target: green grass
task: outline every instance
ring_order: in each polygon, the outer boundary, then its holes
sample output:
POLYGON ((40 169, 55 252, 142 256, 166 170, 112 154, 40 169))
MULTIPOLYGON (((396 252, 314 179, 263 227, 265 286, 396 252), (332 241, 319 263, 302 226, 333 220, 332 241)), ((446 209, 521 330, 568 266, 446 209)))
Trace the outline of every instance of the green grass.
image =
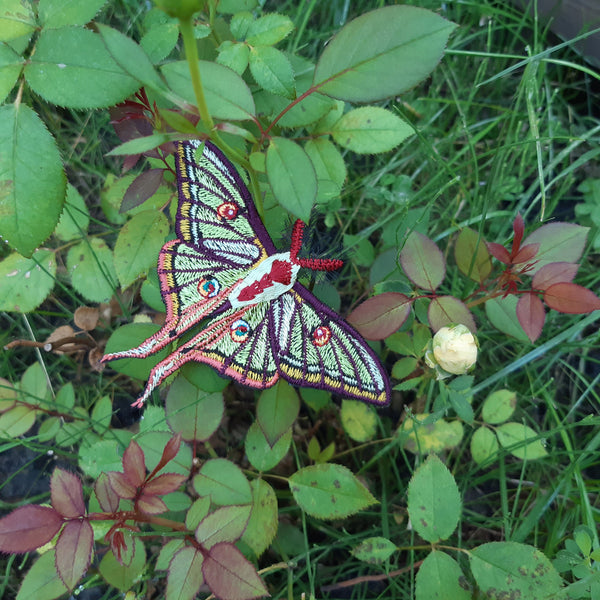
MULTIPOLYGON (((486 240, 506 243, 512 235, 512 218, 519 212, 525 217, 527 232, 551 220, 575 222, 574 206, 583 199, 576 186, 598 173, 600 113, 591 93, 599 87, 599 75, 552 32, 504 2, 448 2, 443 16, 459 24, 443 60, 428 81, 384 105, 415 125, 418 134, 392 152, 376 156, 348 156, 351 167, 335 222, 339 241, 343 233, 368 236, 379 257, 406 214, 407 204, 380 201, 402 182, 409 208, 427 212, 427 235, 451 256, 454 236, 466 224, 480 231, 486 240)), ((481 349, 476 369, 473 402, 477 425, 481 403, 494 389, 507 388, 517 392, 518 404, 513 420, 527 424, 543 439, 549 455, 537 461, 520 461, 506 452, 487 464, 476 465, 468 448, 474 427, 466 425, 461 443, 441 456, 458 483, 464 506, 458 532, 445 546, 460 550, 451 554, 465 566, 468 558, 460 551, 491 541, 509 540, 534 545, 553 560, 578 525, 587 525, 597 538, 600 435, 597 416, 600 400, 600 360, 597 316, 548 313, 543 335, 534 346, 517 341, 492 328, 481 309, 476 315, 481 349)), ((407 524, 406 489, 413 472, 425 457, 407 452, 395 432, 407 406, 413 413, 431 412, 437 389, 434 381, 418 391, 398 394, 391 408, 378 412, 379 436, 364 444, 355 443, 344 433, 335 407, 319 414, 304 407, 294 433, 294 451, 287 470, 307 464, 306 445, 315 434, 322 448, 333 441, 337 445, 333 462, 347 465, 370 489, 381 503, 345 521, 322 522, 299 511, 275 476, 264 477, 278 490, 281 521, 293 525, 297 544, 281 539, 260 559, 260 569, 283 560, 294 564, 266 576, 273 599, 314 595, 319 598, 402 599, 415 597, 415 573, 429 549, 407 524), (351 551, 361 540, 376 535, 390 538, 400 549, 382 566, 370 566, 352 557, 351 551)), ((104 221, 98 203, 106 174, 119 172, 118 161, 104 155, 118 143, 104 111, 89 113, 60 111, 38 104, 45 121, 58 141, 70 180, 84 196, 92 217, 91 233, 114 243, 116 229, 104 221)), ((85 352, 62 357, 24 346, 1 353, 0 376, 15 383, 36 360, 44 367, 53 393, 69 381, 76 385, 77 402, 88 408, 103 394, 133 401, 140 387, 130 379, 92 370, 85 352)), ((290 14, 297 28, 287 42, 288 48, 314 60, 322 46, 345 21, 387 2, 364 1, 290 2, 267 2, 265 9, 290 14)), ((74 311, 85 303, 73 292, 60 268, 54 293, 35 313, 24 316, 13 313, 0 315, 1 345, 16 339, 43 341, 57 326, 72 324, 74 311)), ((218 452, 243 466, 243 439, 254 414, 252 395, 235 388, 228 391, 227 419, 218 435, 218 452)), ((335 282, 344 311, 369 294, 369 268, 355 265, 349 252, 350 265, 335 282)), ((136 3, 114 2, 102 18, 124 31, 136 31, 139 14, 136 3)), ((21 560, 0 558, 0 587, 8 598, 17 594, 21 560)), ((576 282, 598 291, 598 255, 584 257, 576 282)), ((0 441, 0 452, 16 445, 43 457, 49 449, 30 434, 15 441, 0 441)), ((466 285, 450 258, 444 293, 461 295, 466 285)), ((126 323, 132 313, 146 310, 137 294, 122 297, 126 323)), ((52 447, 58 458, 76 467, 77 447, 52 447)), ((101 323, 90 335, 101 347, 116 324, 101 323)), ((7 510, 44 497, 2 500, 0 507, 7 510)), ((440 3, 424 0, 410 3, 438 11, 440 3)), ((103 593, 105 599, 121 597, 114 590, 103 593)), ((403 233, 397 233, 396 245, 403 244, 403 233)), ((57 249, 61 242, 50 239, 49 245, 57 249)), ((134 588, 139 592, 147 587, 147 581, 134 588)))

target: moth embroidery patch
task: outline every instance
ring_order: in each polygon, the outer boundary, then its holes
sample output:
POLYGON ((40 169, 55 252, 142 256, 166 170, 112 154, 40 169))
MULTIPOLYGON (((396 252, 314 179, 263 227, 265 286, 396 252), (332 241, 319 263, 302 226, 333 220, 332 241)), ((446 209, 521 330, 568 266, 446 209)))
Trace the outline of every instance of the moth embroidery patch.
POLYGON ((177 144, 176 163, 179 200, 176 221, 177 239, 167 242, 160 251, 158 269, 161 291, 167 310, 165 323, 158 332, 133 349, 104 355, 102 362, 123 358, 144 358, 168 345, 192 327, 205 320, 203 329, 153 368, 144 392, 134 405, 140 407, 161 382, 188 361, 205 363, 242 384, 261 389, 273 386, 281 376, 294 385, 323 389, 342 396, 380 405, 388 404, 390 397, 389 381, 376 355, 357 332, 337 314, 321 302, 296 280, 300 269, 329 270, 340 268, 343 262, 336 260, 299 258, 303 226, 302 220, 295 223, 290 251, 279 253, 263 225, 247 188, 236 169, 211 142, 191 141, 177 144))

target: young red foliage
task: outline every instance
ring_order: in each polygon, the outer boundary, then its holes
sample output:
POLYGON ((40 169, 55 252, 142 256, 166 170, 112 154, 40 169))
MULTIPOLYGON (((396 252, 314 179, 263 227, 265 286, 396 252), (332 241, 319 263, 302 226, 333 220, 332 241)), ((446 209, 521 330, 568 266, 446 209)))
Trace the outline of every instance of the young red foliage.
POLYGON ((86 511, 84 502, 82 485, 80 479, 75 475, 57 467, 53 472, 50 483, 51 495, 51 503, 54 509, 65 518, 76 518, 84 515, 86 511))
POLYGON ((53 508, 36 505, 29 505, 18 508, 0 520, 0 551, 11 553, 23 553, 31 551, 46 544, 57 534, 64 522, 60 514, 53 508))

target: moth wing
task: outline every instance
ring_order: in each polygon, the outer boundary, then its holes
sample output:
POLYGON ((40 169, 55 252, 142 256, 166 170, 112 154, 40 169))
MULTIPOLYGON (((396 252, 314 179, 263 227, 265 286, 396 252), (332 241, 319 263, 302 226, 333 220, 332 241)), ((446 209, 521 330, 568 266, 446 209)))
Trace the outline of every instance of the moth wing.
POLYGON ((360 335, 336 313, 326 306, 300 284, 296 284, 292 289, 271 303, 270 314, 277 349, 275 357, 280 375, 294 385, 323 389, 342 396, 368 402, 379 406, 388 404, 391 396, 389 380, 377 356, 360 335))
POLYGON ((192 361, 208 364, 220 374, 231 378, 244 385, 261 389, 272 386, 279 378, 271 337, 268 316, 268 304, 262 303, 238 309, 231 308, 209 319, 201 332, 180 346, 175 351, 154 367, 150 374, 144 393, 135 404, 140 407, 151 393, 162 381, 187 362, 192 361))
POLYGON ((266 254, 274 254, 276 250, 255 208, 250 192, 236 168, 215 145, 208 141, 192 140, 178 144, 175 157, 179 200, 176 221, 177 238, 203 252, 214 250, 217 254, 221 248, 230 249, 239 243, 254 244, 266 254))

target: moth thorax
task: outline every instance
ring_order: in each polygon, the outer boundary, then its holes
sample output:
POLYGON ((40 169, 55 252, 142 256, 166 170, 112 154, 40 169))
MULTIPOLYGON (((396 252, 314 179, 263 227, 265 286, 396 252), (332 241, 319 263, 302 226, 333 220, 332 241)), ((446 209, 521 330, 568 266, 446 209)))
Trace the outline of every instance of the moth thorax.
POLYGON ((230 297, 230 303, 234 308, 271 301, 275 299, 292 288, 296 280, 300 265, 292 261, 289 252, 269 256, 248 273, 244 279, 234 289, 230 297))

